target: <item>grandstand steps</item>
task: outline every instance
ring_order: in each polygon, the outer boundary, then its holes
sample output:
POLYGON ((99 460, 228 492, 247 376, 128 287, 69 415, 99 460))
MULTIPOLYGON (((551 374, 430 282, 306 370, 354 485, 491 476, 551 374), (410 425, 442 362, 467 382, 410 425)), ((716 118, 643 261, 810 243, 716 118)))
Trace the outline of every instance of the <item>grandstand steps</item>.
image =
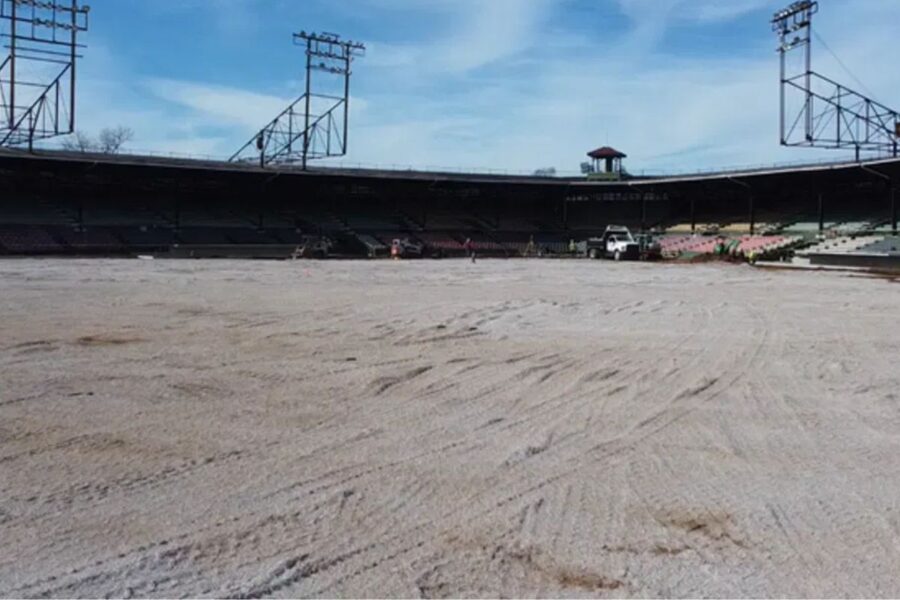
POLYGON ((355 234, 356 239, 365 246, 369 257, 374 258, 387 255, 390 249, 387 245, 373 235, 365 234, 355 234))
POLYGON ((403 229, 416 232, 420 232, 425 231, 424 226, 407 214, 401 212, 398 216, 400 222, 403 229))
POLYGON ((37 202, 42 212, 53 215, 55 221, 71 225, 77 225, 77 220, 75 216, 61 207, 45 198, 38 198, 37 202))
POLYGON ((348 221, 331 212, 326 212, 324 215, 328 223, 332 225, 336 228, 335 230, 343 233, 354 234, 348 221))
POLYGON ((463 220, 467 223, 473 226, 475 230, 484 231, 495 231, 500 229, 499 225, 496 220, 488 219, 479 214, 475 214, 463 220))
POLYGON ((800 256, 808 256, 814 254, 827 253, 844 254, 856 252, 866 246, 882 240, 883 236, 863 236, 859 237, 842 237, 831 239, 821 241, 796 253, 800 256))

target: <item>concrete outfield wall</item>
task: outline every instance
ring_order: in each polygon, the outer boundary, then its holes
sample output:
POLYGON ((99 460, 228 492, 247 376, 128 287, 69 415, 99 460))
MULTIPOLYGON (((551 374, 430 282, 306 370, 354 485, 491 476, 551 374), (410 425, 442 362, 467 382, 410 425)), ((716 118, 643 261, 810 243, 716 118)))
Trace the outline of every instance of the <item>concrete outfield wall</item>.
POLYGON ((176 245, 171 247, 168 252, 161 255, 161 257, 182 258, 228 258, 283 259, 291 257, 299 245, 276 245, 176 245))
POLYGON ((811 254, 809 257, 811 264, 817 266, 838 266, 870 268, 896 270, 900 272, 900 256, 883 254, 838 254, 821 253, 817 254, 811 254))

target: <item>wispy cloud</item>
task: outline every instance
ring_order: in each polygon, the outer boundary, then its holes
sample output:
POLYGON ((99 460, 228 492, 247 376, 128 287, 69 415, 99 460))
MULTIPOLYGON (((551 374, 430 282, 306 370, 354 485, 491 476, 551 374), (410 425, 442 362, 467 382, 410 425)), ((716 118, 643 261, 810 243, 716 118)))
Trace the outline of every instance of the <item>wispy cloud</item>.
POLYGON ((193 110, 198 117, 208 120, 245 127, 260 127, 269 121, 286 108, 293 99, 258 93, 237 88, 198 82, 190 82, 158 78, 148 78, 144 83, 146 90, 161 99, 193 110))
MULTIPOLYGON (((463 73, 510 58, 533 47, 538 39, 542 25, 551 14, 551 8, 560 5, 560 0, 493 0, 486 2, 479 0, 441 0, 426 4, 434 16, 449 25, 438 38, 423 43, 414 41, 397 43, 373 44, 372 60, 375 67, 414 66, 421 71, 463 73)), ((398 9, 410 4, 409 0, 366 0, 378 6, 398 9)))
MULTIPOLYGON (((369 55, 355 65, 349 163, 524 169, 554 166, 563 171, 576 169, 586 151, 607 141, 628 153, 630 169, 674 169, 802 159, 823 154, 780 149, 777 144, 777 66, 773 40, 764 19, 782 4, 773 0, 571 0, 355 0, 350 7, 312 0, 322 21, 340 31, 344 20, 353 36, 371 41, 369 55), (728 24, 744 50, 735 50, 729 40, 708 42, 710 32, 723 32, 728 24)), ((162 66, 148 71, 139 65, 119 63, 114 53, 92 44, 83 81, 80 124, 89 129, 120 123, 136 128, 135 147, 227 155, 299 95, 297 56, 258 32, 248 33, 245 51, 261 55, 259 70, 273 74, 255 89, 246 82, 251 74, 219 69, 216 75, 173 76, 162 66), (129 79, 139 82, 129 87, 121 83, 129 79)), ((884 49, 893 43, 900 4, 873 0, 855 0, 854 5, 831 3, 818 16, 817 28, 849 67, 885 102, 900 95, 900 76, 884 49)), ((816 67, 852 84, 835 60, 817 46, 816 67)), ((249 6, 259 13, 259 0, 194 0, 232 8, 237 16, 249 6)), ((297 4, 279 1, 266 4, 277 14, 294 14, 297 4)), ((219 23, 215 33, 204 34, 207 45, 222 31, 219 23)))
POLYGON ((671 20, 711 22, 732 20, 751 12, 772 5, 771 0, 617 0, 621 10, 628 16, 638 22, 657 22, 671 20))

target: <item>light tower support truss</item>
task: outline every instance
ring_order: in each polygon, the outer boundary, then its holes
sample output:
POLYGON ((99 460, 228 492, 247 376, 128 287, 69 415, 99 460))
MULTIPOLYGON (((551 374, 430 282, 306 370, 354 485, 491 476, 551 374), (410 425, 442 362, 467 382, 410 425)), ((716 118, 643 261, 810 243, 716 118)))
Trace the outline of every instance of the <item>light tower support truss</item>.
POLYGON ((0 0, 0 55, 0 146, 17 146, 27 143, 30 151, 34 142, 72 133, 75 129, 76 87, 76 63, 80 56, 77 52, 85 46, 78 43, 78 35, 87 31, 90 8, 76 0, 0 0))
POLYGON ((306 80, 305 93, 262 129, 230 158, 231 162, 258 162, 263 167, 273 164, 294 164, 299 162, 305 170, 309 160, 345 156, 348 148, 350 85, 353 60, 364 55, 366 48, 362 43, 343 40, 337 34, 300 32, 294 35, 294 43, 306 47, 306 80), (341 95, 317 92, 312 78, 316 71, 340 80, 341 95))
POLYGON ((818 1, 800 0, 774 15, 772 25, 781 42, 779 47, 781 76, 780 105, 780 132, 782 145, 796 147, 814 147, 836 149, 854 149, 858 161, 862 152, 873 152, 883 155, 898 156, 898 143, 900 139, 900 113, 870 98, 813 71, 812 66, 812 18, 818 11, 818 1), (803 52, 803 68, 791 68, 788 61, 803 52))

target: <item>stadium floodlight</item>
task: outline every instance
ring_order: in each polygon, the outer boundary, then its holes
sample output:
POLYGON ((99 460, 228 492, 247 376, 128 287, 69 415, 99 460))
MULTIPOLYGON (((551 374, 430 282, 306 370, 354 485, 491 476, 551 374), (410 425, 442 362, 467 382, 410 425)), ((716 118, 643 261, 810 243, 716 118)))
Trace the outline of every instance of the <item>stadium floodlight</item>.
POLYGON ((782 47, 783 51, 792 49, 810 41, 812 17, 818 12, 818 2, 809 0, 802 0, 794 3, 788 8, 778 12, 773 16, 772 23, 773 31, 781 35, 782 47), (796 36, 792 41, 787 41, 789 35, 801 31, 804 35, 796 36))
POLYGON ((243 146, 230 160, 239 161, 259 160, 260 166, 299 162, 305 170, 309 160, 346 155, 348 146, 350 83, 353 60, 365 55, 366 48, 364 44, 348 40, 342 40, 340 35, 328 32, 315 33, 303 30, 293 35, 294 44, 306 47, 306 76, 305 93, 243 146), (321 72, 327 75, 340 77, 343 83, 341 96, 318 93, 314 90, 313 72, 321 72), (319 104, 325 103, 318 114, 314 114, 313 101, 319 104))
POLYGON ((795 2, 785 9, 779 11, 774 15, 773 22, 786 21, 794 17, 801 16, 805 20, 809 20, 810 16, 818 11, 818 2, 814 0, 800 0, 795 2))
POLYGON ((801 0, 774 14, 771 22, 773 31, 779 36, 780 72, 780 128, 782 145, 839 149, 849 148, 855 150, 857 161, 862 151, 898 156, 898 146, 900 114, 868 97, 813 71, 812 60, 813 16, 818 13, 819 3, 813 0, 801 0), (804 54, 803 66, 799 67, 793 62, 789 73, 788 56, 801 49, 804 54), (796 106, 801 106, 795 113, 791 112, 796 106))
POLYGON ((0 63, 0 145, 14 146, 27 143, 31 150, 35 141, 73 133, 75 126, 76 61, 81 57, 77 52, 85 46, 78 43, 78 35, 87 31, 90 6, 80 4, 78 0, 0 0, 0 38, 7 55, 0 63))

